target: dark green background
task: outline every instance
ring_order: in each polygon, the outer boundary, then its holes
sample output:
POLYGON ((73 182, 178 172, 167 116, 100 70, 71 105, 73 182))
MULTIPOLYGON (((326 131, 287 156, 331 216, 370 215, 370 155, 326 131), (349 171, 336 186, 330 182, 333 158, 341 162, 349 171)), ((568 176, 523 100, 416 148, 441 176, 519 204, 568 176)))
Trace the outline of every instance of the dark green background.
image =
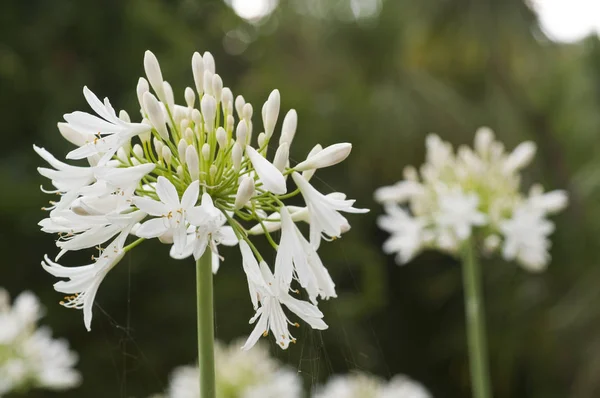
MULTIPOLYGON (((63 394, 31 393, 28 397, 144 397, 165 387, 171 369, 195 360, 194 272, 193 263, 170 260, 167 247, 155 241, 141 245, 108 275, 100 289, 91 333, 84 330, 81 313, 58 306, 61 295, 52 290, 53 279, 38 266, 44 253, 55 254, 54 237, 39 232, 37 225, 48 198, 37 189, 44 182, 35 169, 43 163, 30 148, 34 142, 61 156, 69 149, 55 127, 64 113, 87 108, 81 91, 83 84, 135 116, 137 78, 143 74, 143 52, 149 48, 159 57, 165 78, 172 84, 181 103, 184 86, 193 85, 190 67, 192 51, 212 51, 219 74, 236 95, 242 93, 258 110, 272 88, 281 90, 282 109, 297 108, 300 122, 291 157, 301 160, 315 143, 353 142, 354 152, 344 164, 318 172, 320 189, 344 191, 372 212, 365 216, 350 215, 352 230, 340 240, 322 246, 321 255, 338 286, 339 298, 322 304, 330 330, 315 333, 303 326, 297 334, 300 342, 283 353, 271 342, 273 354, 300 371, 308 387, 333 374, 359 368, 386 377, 403 372, 423 382, 438 397, 468 397, 469 391, 459 266, 455 259, 429 252, 401 268, 379 250, 386 236, 374 223, 381 210, 371 199, 374 188, 400 180, 403 166, 423 163, 425 134, 435 132, 455 144, 470 143, 476 127, 489 125, 510 149, 524 139, 536 140, 540 149, 533 165, 523 175, 524 186, 540 180, 548 189, 568 189, 572 206, 558 217, 550 269, 535 276, 498 259, 486 260, 484 276, 492 371, 496 397, 581 398, 600 396, 600 343, 598 237, 600 227, 598 138, 600 129, 600 42, 596 36, 573 46, 550 43, 538 29, 534 14, 519 0, 387 0, 377 18, 355 20, 348 15, 349 0, 322 1, 322 15, 298 14, 294 1, 284 1, 266 22, 256 27, 241 20, 220 0, 127 1, 5 0, 0 4, 0 183, 0 283, 14 295, 27 288, 40 296, 48 311, 43 323, 51 326, 57 336, 67 337, 81 356, 79 367, 85 379, 81 388, 63 394)), ((227 341, 250 332, 251 304, 236 250, 228 250, 226 262, 215 279, 217 338, 227 341)), ((65 257, 73 265, 88 260, 88 253, 65 257)))

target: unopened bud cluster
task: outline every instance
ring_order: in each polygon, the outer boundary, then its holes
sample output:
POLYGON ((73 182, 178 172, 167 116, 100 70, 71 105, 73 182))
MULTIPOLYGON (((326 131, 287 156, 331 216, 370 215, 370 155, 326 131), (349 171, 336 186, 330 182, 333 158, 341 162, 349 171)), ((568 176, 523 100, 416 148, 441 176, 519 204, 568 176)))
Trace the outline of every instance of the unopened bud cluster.
POLYGON ((492 130, 482 127, 475 135, 474 149, 464 146, 459 147, 456 154, 450 144, 441 140, 437 135, 429 135, 426 140, 426 162, 418 171, 410 165, 404 169, 404 179, 394 185, 378 189, 375 193, 375 199, 384 205, 387 214, 379 218, 379 226, 392 234, 384 244, 384 251, 397 254, 397 262, 402 264, 409 261, 423 249, 432 248, 456 254, 464 242, 473 236, 487 254, 500 250, 505 259, 518 261, 522 266, 531 271, 543 270, 550 259, 548 251, 550 244, 548 237, 554 230, 554 225, 546 216, 561 211, 567 204, 567 194, 560 190, 544 193, 540 185, 533 185, 527 197, 520 192, 520 170, 531 162, 537 149, 533 142, 523 142, 510 153, 506 153, 503 144, 495 140, 492 130))
POLYGON ((144 60, 146 78, 140 78, 136 88, 141 120, 135 123, 125 111, 116 112, 108 99, 100 100, 86 87, 83 94, 96 115, 78 111, 64 115, 65 123, 58 124, 61 135, 78 147, 67 154, 67 159, 88 161, 89 166, 75 166, 61 162, 43 148, 33 147, 53 168, 39 168, 40 173, 52 181, 54 189, 46 192, 58 194, 60 199, 51 203, 49 217, 40 222, 43 232, 58 233, 59 254, 53 262, 47 255, 42 265, 49 273, 68 280, 55 284, 56 289, 69 295, 62 305, 83 310, 85 325, 90 328, 94 298, 100 282, 125 254, 144 239, 156 238, 171 246, 170 255, 178 259, 193 256, 197 261, 207 249, 213 252, 213 271, 219 267, 218 245, 239 245, 256 315, 257 326, 245 346, 250 347, 270 329, 283 349, 293 340, 286 323, 274 319, 287 319, 282 304, 315 328, 324 329, 323 315, 317 308, 317 299, 335 297, 334 284, 316 252, 322 237, 333 238, 348 230, 349 224, 340 212, 363 212, 341 193, 321 194, 308 182, 317 169, 334 165, 344 160, 352 150, 349 143, 335 144, 327 147, 315 146, 306 159, 294 167, 290 165, 290 151, 298 123, 296 111, 290 110, 284 115, 278 142, 274 138, 280 115, 280 93, 274 89, 258 113, 262 123, 255 123, 257 110, 241 96, 235 97, 216 72, 214 59, 210 53, 194 54, 191 62, 194 87, 187 87, 181 93, 186 105, 176 105, 176 92, 164 79, 157 58, 147 50, 144 60), (65 267, 55 262, 68 251, 96 248, 97 254, 88 265, 76 268, 65 267), (277 254, 273 271, 267 264, 248 236, 265 234, 277 254), (298 194, 303 196, 306 207, 286 206, 284 201, 298 194), (296 290, 294 283, 307 290, 310 303, 291 296, 296 290), (310 237, 306 240, 295 222, 310 223, 310 237), (281 241, 276 243, 271 233, 281 229, 281 241), (288 177, 297 187, 288 192, 288 177), (140 238, 128 244, 129 235, 140 238))

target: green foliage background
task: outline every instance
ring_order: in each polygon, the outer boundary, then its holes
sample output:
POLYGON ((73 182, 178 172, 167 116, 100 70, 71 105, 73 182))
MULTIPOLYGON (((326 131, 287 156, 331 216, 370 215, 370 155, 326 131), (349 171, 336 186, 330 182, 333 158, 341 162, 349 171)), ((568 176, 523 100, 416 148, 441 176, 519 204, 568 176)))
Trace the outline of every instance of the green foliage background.
MULTIPOLYGON (((110 273, 99 291, 92 333, 85 332, 80 313, 59 307, 60 295, 52 290, 53 279, 38 266, 44 253, 56 253, 52 238, 37 230, 47 198, 38 188, 44 182, 35 170, 42 162, 31 150, 33 142, 63 156, 69 149, 55 127, 64 112, 87 108, 80 89, 85 85, 133 115, 137 108, 134 85, 143 73, 143 52, 150 48, 160 59, 164 74, 181 100, 185 86, 193 84, 190 67, 192 51, 212 51, 224 83, 259 107, 273 87, 282 92, 282 109, 298 109, 299 129, 291 156, 301 160, 315 143, 353 142, 355 148, 347 163, 319 172, 321 189, 344 191, 372 212, 365 216, 350 216, 352 229, 344 238, 322 247, 322 256, 338 285, 339 298, 322 304, 330 330, 316 333, 303 326, 298 333, 300 343, 283 352, 272 346, 272 353, 300 372, 309 388, 332 374, 359 368, 386 377, 403 372, 427 385, 437 397, 465 397, 469 395, 460 270, 455 259, 429 252, 401 268, 379 250, 385 236, 374 224, 380 209, 371 199, 374 188, 400 180, 402 167, 423 162, 425 134, 433 131, 456 144, 469 143, 477 126, 490 125, 510 149, 526 138, 537 141, 540 150, 533 166, 524 175, 524 187, 541 180, 548 189, 565 188, 571 195, 571 207, 556 219, 552 263, 547 272, 536 276, 496 259, 485 260, 485 292, 495 397, 583 398, 600 396, 600 326, 597 247, 600 224, 600 166, 596 151, 600 144, 600 42, 596 36, 575 45, 553 44, 539 31, 534 15, 521 0, 387 0, 378 16, 359 20, 351 17, 349 0, 315 1, 282 1, 275 13, 259 26, 242 21, 222 0, 4 1, 0 5, 0 109, 2 153, 0 157, 0 283, 14 295, 28 288, 41 297, 48 311, 43 323, 52 327, 56 336, 66 337, 80 354, 79 366, 85 381, 81 388, 62 394, 34 392, 27 397, 144 397, 163 390, 173 367, 193 362, 195 356, 194 283, 192 263, 170 260, 167 248, 154 242, 140 246, 110 273), (315 6, 320 13, 298 12, 315 6)), ((217 338, 226 341, 250 332, 252 310, 237 252, 232 249, 216 279, 217 338)), ((87 260, 87 254, 66 257, 71 265, 87 260)))

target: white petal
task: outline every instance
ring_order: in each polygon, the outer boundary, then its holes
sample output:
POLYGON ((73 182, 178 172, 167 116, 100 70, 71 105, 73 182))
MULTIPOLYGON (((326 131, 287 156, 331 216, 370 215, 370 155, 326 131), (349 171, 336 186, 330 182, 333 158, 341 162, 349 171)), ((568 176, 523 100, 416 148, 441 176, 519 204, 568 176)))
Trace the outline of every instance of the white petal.
POLYGON ((145 197, 139 197, 135 196, 137 197, 133 197, 133 203, 142 211, 152 216, 162 216, 168 213, 168 210, 164 203, 159 202, 145 197))
POLYGON ((167 232, 168 228, 163 218, 155 218, 145 222, 138 228, 136 232, 137 236, 148 239, 160 236, 167 232))
POLYGON ((179 197, 176 189, 174 185, 166 178, 162 176, 159 176, 156 185, 155 189, 158 196, 163 203, 172 208, 176 208, 180 206, 179 197))
POLYGON ((265 189, 276 194, 285 194, 287 190, 285 179, 280 171, 272 164, 258 153, 254 148, 247 146, 246 149, 246 153, 258 175, 265 189))
MULTIPOLYGON (((268 317, 264 314, 262 314, 255 327, 244 345, 241 349, 246 351, 252 348, 258 341, 263 334, 267 329, 267 323, 268 317)), ((258 311, 257 314, 258 316, 258 311)))
POLYGON ((348 157, 353 146, 349 143, 339 143, 327 147, 315 154, 309 157, 304 161, 295 166, 294 169, 301 171, 328 167, 340 163, 348 157))
POLYGON ((199 195, 199 181, 195 180, 187 188, 182 197, 181 204, 182 209, 188 209, 192 207, 197 203, 199 195))

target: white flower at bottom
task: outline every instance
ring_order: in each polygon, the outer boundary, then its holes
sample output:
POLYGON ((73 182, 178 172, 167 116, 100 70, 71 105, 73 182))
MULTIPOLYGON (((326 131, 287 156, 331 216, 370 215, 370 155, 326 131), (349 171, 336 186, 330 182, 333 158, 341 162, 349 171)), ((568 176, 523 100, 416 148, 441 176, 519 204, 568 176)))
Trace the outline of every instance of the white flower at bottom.
POLYGON ((404 375, 395 375, 383 389, 383 390, 378 398, 430 398, 432 397, 425 387, 404 375))
POLYGON ((397 375, 388 383, 378 377, 360 372, 356 372, 349 375, 338 376, 334 376, 328 381, 326 385, 317 389, 314 398, 431 398, 431 396, 423 386, 403 375, 397 375))
MULTIPOLYGON (((302 394, 302 382, 297 372, 284 366, 269 355, 268 345, 259 342, 252 351, 243 351, 239 349, 241 341, 235 341, 227 346, 217 342, 215 346, 216 389, 218 397, 255 398, 300 398, 302 394)), ((175 369, 171 376, 166 398, 199 398, 198 367, 184 366, 175 369)))
POLYGON ((42 314, 39 301, 31 292, 22 292, 14 301, 11 308, 8 295, 4 289, 0 288, 0 397, 11 391, 25 393, 34 388, 42 388, 56 390, 63 390, 77 386, 81 380, 81 375, 73 367, 78 359, 77 355, 70 350, 67 341, 52 339, 50 329, 42 327, 38 329, 36 324, 42 314))
POLYGON ((30 377, 36 380, 36 384, 41 387, 58 390, 62 390, 70 388, 77 385, 81 382, 81 377, 79 373, 72 368, 78 361, 78 356, 69 350, 68 343, 64 340, 56 340, 52 339, 50 330, 46 328, 40 328, 24 342, 22 350, 23 354, 28 358, 30 377))

